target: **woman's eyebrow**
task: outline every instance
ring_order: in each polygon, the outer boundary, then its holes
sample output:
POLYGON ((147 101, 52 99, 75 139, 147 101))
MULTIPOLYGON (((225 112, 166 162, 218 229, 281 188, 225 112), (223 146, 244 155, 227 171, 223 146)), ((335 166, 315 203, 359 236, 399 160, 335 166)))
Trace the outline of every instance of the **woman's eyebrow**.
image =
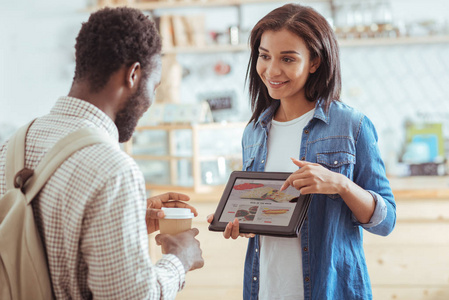
POLYGON ((281 51, 281 54, 296 54, 300 55, 300 53, 296 51, 292 50, 289 50, 285 51, 281 51))
MULTIPOLYGON (((294 50, 287 50, 285 51, 281 51, 280 54, 295 54, 300 55, 300 53, 294 50)), ((266 52, 270 52, 269 50, 262 47, 258 47, 260 48, 258 49, 266 52)))

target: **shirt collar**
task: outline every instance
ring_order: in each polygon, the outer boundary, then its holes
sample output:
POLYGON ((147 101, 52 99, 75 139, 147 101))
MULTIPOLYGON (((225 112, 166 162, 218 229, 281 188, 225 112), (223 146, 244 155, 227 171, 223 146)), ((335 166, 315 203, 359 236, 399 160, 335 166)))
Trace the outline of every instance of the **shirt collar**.
POLYGON ((95 126, 104 129, 113 139, 118 141, 119 136, 117 127, 110 117, 108 116, 96 106, 84 100, 79 99, 72 97, 65 96, 59 98, 50 113, 53 114, 85 119, 90 122, 95 126))
MULTIPOLYGON (((256 124, 260 123, 262 127, 266 127, 271 121, 275 112, 279 106, 280 105, 280 101, 278 100, 274 100, 270 106, 261 114, 256 124)), ((320 100, 318 100, 315 106, 315 110, 313 118, 316 118, 321 120, 327 124, 329 124, 329 109, 326 110, 324 101, 320 100)))
POLYGON ((314 118, 320 119, 321 120, 327 124, 329 124, 329 115, 330 107, 333 103, 333 100, 330 104, 328 109, 325 109, 326 105, 324 101, 320 99, 320 100, 317 101, 315 108, 314 118))

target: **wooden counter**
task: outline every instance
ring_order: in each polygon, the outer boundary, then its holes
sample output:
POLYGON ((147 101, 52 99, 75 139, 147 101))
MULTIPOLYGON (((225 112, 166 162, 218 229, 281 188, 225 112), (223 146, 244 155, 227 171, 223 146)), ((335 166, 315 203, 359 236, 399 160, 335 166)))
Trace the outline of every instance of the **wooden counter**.
POLYGON ((397 205, 397 221, 395 230, 387 237, 382 237, 367 233, 364 234, 364 245, 368 268, 372 283, 374 299, 417 300, 449 300, 449 177, 421 176, 423 177, 390 178, 390 182, 397 205))
MULTIPOLYGON (((387 237, 383 237, 364 232, 364 245, 366 258, 373 289, 373 300, 449 300, 449 177, 408 177, 406 178, 389 178, 396 199, 397 209, 397 221, 395 230, 387 237)), ((247 243, 246 239, 225 240, 220 233, 209 232, 207 228, 206 216, 214 211, 221 193, 217 193, 196 197, 192 195, 192 204, 199 210, 199 215, 194 221, 194 226, 200 230, 198 237, 201 243, 205 264, 204 268, 187 274, 186 288, 178 295, 177 300, 242 299, 243 265, 247 243)), ((160 248, 151 244, 153 261, 160 256, 160 248)))
POLYGON ((404 199, 405 198, 419 198, 423 199, 430 198, 434 199, 438 198, 449 199, 449 176, 413 176, 409 177, 401 177, 389 178, 391 187, 396 198, 404 199))

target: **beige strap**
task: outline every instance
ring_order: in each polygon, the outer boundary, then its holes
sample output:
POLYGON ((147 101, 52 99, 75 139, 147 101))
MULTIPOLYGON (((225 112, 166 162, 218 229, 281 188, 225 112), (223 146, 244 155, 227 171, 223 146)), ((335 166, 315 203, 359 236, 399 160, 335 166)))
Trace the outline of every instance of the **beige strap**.
POLYGON ((74 153, 83 148, 98 143, 108 143, 118 147, 118 143, 114 141, 102 131, 100 129, 92 128, 83 128, 68 135, 62 139, 51 149, 46 154, 34 171, 34 175, 24 186, 26 191, 27 203, 30 203, 40 190, 43 187, 50 177, 63 162, 74 153))
MULTIPOLYGON (((118 148, 118 143, 114 141, 102 130, 95 128, 82 128, 66 136, 59 141, 46 153, 41 161, 34 171, 34 175, 28 180, 24 186, 24 190, 27 198, 27 204, 29 204, 60 165, 75 152, 85 147, 99 143, 108 143, 118 148)), ((12 139, 13 143, 8 145, 7 154, 7 160, 5 173, 7 184, 7 189, 14 188, 14 183, 13 181, 15 174, 24 168, 25 150, 25 143, 26 133, 32 122, 27 125, 19 129, 12 139), (8 167, 8 162, 14 161, 14 168, 8 167)))
POLYGON ((25 147, 26 135, 30 126, 34 121, 34 120, 29 123, 21 127, 10 139, 8 143, 6 154, 5 174, 6 186, 7 190, 14 188, 14 180, 15 176, 18 172, 24 168, 25 162, 25 147))

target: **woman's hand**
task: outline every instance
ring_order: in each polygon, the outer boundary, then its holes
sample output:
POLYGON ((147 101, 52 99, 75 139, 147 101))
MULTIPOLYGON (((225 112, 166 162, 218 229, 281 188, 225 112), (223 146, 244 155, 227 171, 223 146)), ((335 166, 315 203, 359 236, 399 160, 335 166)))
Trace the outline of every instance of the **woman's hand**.
POLYGON ((192 206, 188 205, 185 201, 189 201, 190 197, 184 194, 172 192, 154 196, 147 199, 146 222, 148 235, 149 234, 158 230, 159 230, 159 220, 165 217, 164 212, 160 209, 163 207, 170 207, 189 208, 197 217, 198 213, 197 210, 192 206))
POLYGON ((315 193, 324 194, 340 194, 345 185, 348 180, 346 177, 340 174, 329 170, 319 164, 302 161, 292 158, 291 158, 294 164, 298 166, 300 169, 290 175, 284 183, 280 190, 285 190, 288 186, 292 186, 296 189, 300 191, 301 194, 311 194, 315 193))
MULTIPOLYGON (((229 222, 226 227, 224 233, 223 231, 223 235, 226 239, 230 238, 235 239, 240 236, 241 237, 251 238, 255 236, 255 234, 249 233, 240 233, 239 230, 239 223, 237 217, 233 222, 229 222)), ((211 214, 207 216, 207 222, 210 223, 213 221, 214 214, 211 214)))
POLYGON ((285 190, 288 186, 292 186, 301 192, 301 194, 339 194, 359 222, 365 224, 369 222, 373 214, 376 205, 373 197, 370 193, 359 186, 340 173, 333 172, 318 164, 297 160, 292 158, 292 160, 300 169, 290 175, 284 183, 280 190, 285 190))

